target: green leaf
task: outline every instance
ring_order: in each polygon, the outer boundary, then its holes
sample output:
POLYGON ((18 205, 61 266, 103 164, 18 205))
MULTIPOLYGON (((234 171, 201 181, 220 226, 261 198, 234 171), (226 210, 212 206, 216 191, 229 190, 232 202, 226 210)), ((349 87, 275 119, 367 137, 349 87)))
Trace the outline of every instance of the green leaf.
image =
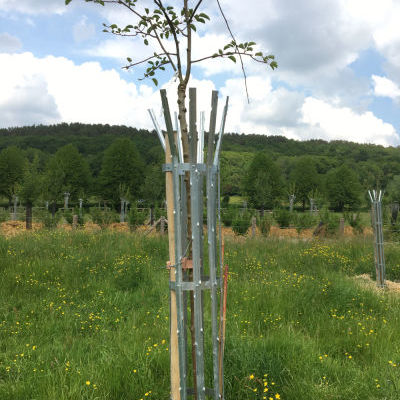
POLYGON ((132 61, 133 60, 129 57, 127 57, 127 61, 131 63, 132 61))
POLYGON ((254 55, 257 56, 262 56, 263 55, 262 52, 258 52, 254 55))
POLYGON ((67 5, 73 0, 65 0, 65 5, 67 5))
POLYGON ((158 82, 156 78, 152 78, 152 80, 156 87, 157 85, 158 87, 158 82))
POLYGON ((232 61, 236 63, 236 58, 233 56, 229 56, 228 58, 232 60, 232 61))
POLYGON ((144 39, 144 44, 147 46, 149 44, 147 39, 144 39))
POLYGON ((194 24, 190 24, 191 29, 195 31, 196 33, 196 28, 194 24))

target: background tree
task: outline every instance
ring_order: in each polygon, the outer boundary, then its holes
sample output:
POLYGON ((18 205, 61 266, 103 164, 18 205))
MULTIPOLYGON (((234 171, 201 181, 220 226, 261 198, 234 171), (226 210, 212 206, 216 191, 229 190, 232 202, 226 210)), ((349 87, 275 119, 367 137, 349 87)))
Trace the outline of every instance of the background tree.
POLYGON ((274 208, 278 203, 280 198, 283 193, 283 188, 281 172, 280 170, 270 157, 270 156, 265 153, 260 152, 255 155, 248 168, 245 183, 245 188, 250 204, 254 207, 262 210, 274 208))
POLYGON ((330 171, 327 175, 326 180, 326 190, 331 209, 332 208, 336 211, 343 211, 347 207, 350 209, 356 209, 361 204, 361 186, 357 175, 351 167, 344 165, 330 171))
POLYGON ((388 182, 387 188, 388 196, 390 201, 395 202, 400 202, 400 175, 395 175, 389 183, 388 182))
POLYGON ((41 185, 42 187, 41 177, 38 170, 38 166, 40 161, 36 156, 32 163, 27 162, 25 165, 23 176, 20 187, 18 191, 18 194, 21 200, 25 204, 26 212, 26 229, 29 230, 32 228, 32 213, 33 203, 37 200, 41 193, 41 185))
POLYGON ((65 192, 69 192, 71 197, 77 201, 80 192, 89 190, 91 180, 91 176, 89 166, 87 162, 74 145, 70 144, 62 147, 50 158, 47 164, 44 180, 44 191, 47 195, 52 203, 52 211, 54 215, 56 203, 62 199, 65 192))
POLYGON ((11 146, 2 150, 0 154, 0 195, 5 196, 8 200, 9 204, 11 204, 13 196, 17 194, 19 187, 24 175, 25 165, 27 161, 24 155, 23 151, 15 146, 11 146))
POLYGON ((316 163, 312 157, 308 156, 303 156, 297 160, 291 173, 291 180, 294 184, 296 189, 296 200, 302 203, 303 212, 307 203, 309 202, 309 193, 315 190, 319 187, 320 182, 317 170, 316 163))
POLYGON ((141 157, 134 144, 131 140, 122 138, 117 140, 105 151, 102 164, 102 168, 99 177, 100 192, 104 199, 113 201, 115 205, 120 201, 119 196, 119 189, 120 185, 125 185, 132 197, 137 199, 139 195, 141 186, 143 182, 143 178, 144 166, 141 157))

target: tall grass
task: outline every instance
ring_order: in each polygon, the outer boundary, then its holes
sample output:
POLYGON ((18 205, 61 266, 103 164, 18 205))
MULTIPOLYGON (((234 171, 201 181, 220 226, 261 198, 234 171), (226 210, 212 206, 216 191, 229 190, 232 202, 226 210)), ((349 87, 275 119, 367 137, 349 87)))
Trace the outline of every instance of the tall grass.
MULTIPOLYGON (((2 278, 0 288, 0 399, 158 399, 169 399, 168 315, 169 311, 168 273, 163 266, 168 258, 168 244, 166 238, 144 238, 133 234, 107 233, 90 234, 77 232, 65 233, 52 232, 0 239, 0 270, 2 278)), ((379 292, 358 284, 353 275, 373 272, 372 243, 359 240, 336 242, 299 242, 264 239, 226 242, 226 260, 230 269, 225 374, 226 400, 265 399, 397 399, 400 385, 399 297, 386 292, 379 292)), ((388 278, 399 279, 399 249, 393 246, 386 249, 388 278)))

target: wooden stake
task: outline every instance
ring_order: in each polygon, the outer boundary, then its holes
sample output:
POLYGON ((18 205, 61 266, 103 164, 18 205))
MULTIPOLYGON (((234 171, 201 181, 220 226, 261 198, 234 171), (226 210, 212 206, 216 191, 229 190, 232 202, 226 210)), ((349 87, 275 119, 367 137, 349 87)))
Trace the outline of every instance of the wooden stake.
MULTIPOLYGON (((171 400, 180 400, 180 393, 179 389, 180 385, 179 359, 177 316, 177 311, 176 294, 174 290, 170 290, 170 358, 171 392, 171 400)), ((175 236, 174 213, 173 175, 172 172, 166 172, 166 191, 167 211, 168 227, 170 276, 170 281, 175 281, 175 267, 176 262, 175 257, 175 236)), ((166 162, 167 164, 171 163, 171 152, 167 134, 165 137, 166 147, 166 162)))

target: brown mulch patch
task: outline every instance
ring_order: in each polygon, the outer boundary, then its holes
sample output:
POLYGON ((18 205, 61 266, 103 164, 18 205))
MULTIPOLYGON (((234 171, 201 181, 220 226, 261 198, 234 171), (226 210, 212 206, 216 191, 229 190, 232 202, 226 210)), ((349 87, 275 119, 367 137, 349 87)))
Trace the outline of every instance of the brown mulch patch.
POLYGON ((130 232, 129 226, 127 222, 122 222, 124 223, 113 223, 108 226, 108 230, 109 229, 113 231, 122 232, 130 232))
MULTIPOLYGON (((5 221, 0 224, 0 233, 6 236, 14 236, 16 235, 27 231, 25 227, 26 225, 24 221, 5 221)), ((36 231, 42 228, 42 224, 33 222, 32 225, 32 231, 36 231)))
MULTIPOLYGON (((363 274, 354 277, 357 282, 364 287, 366 287, 372 290, 378 291, 379 292, 383 290, 381 289, 376 286, 376 282, 372 280, 370 276, 367 274, 363 274)), ((387 290, 391 292, 400 293, 400 282, 396 282, 388 280, 385 281, 386 285, 386 289, 384 290, 387 290)))

